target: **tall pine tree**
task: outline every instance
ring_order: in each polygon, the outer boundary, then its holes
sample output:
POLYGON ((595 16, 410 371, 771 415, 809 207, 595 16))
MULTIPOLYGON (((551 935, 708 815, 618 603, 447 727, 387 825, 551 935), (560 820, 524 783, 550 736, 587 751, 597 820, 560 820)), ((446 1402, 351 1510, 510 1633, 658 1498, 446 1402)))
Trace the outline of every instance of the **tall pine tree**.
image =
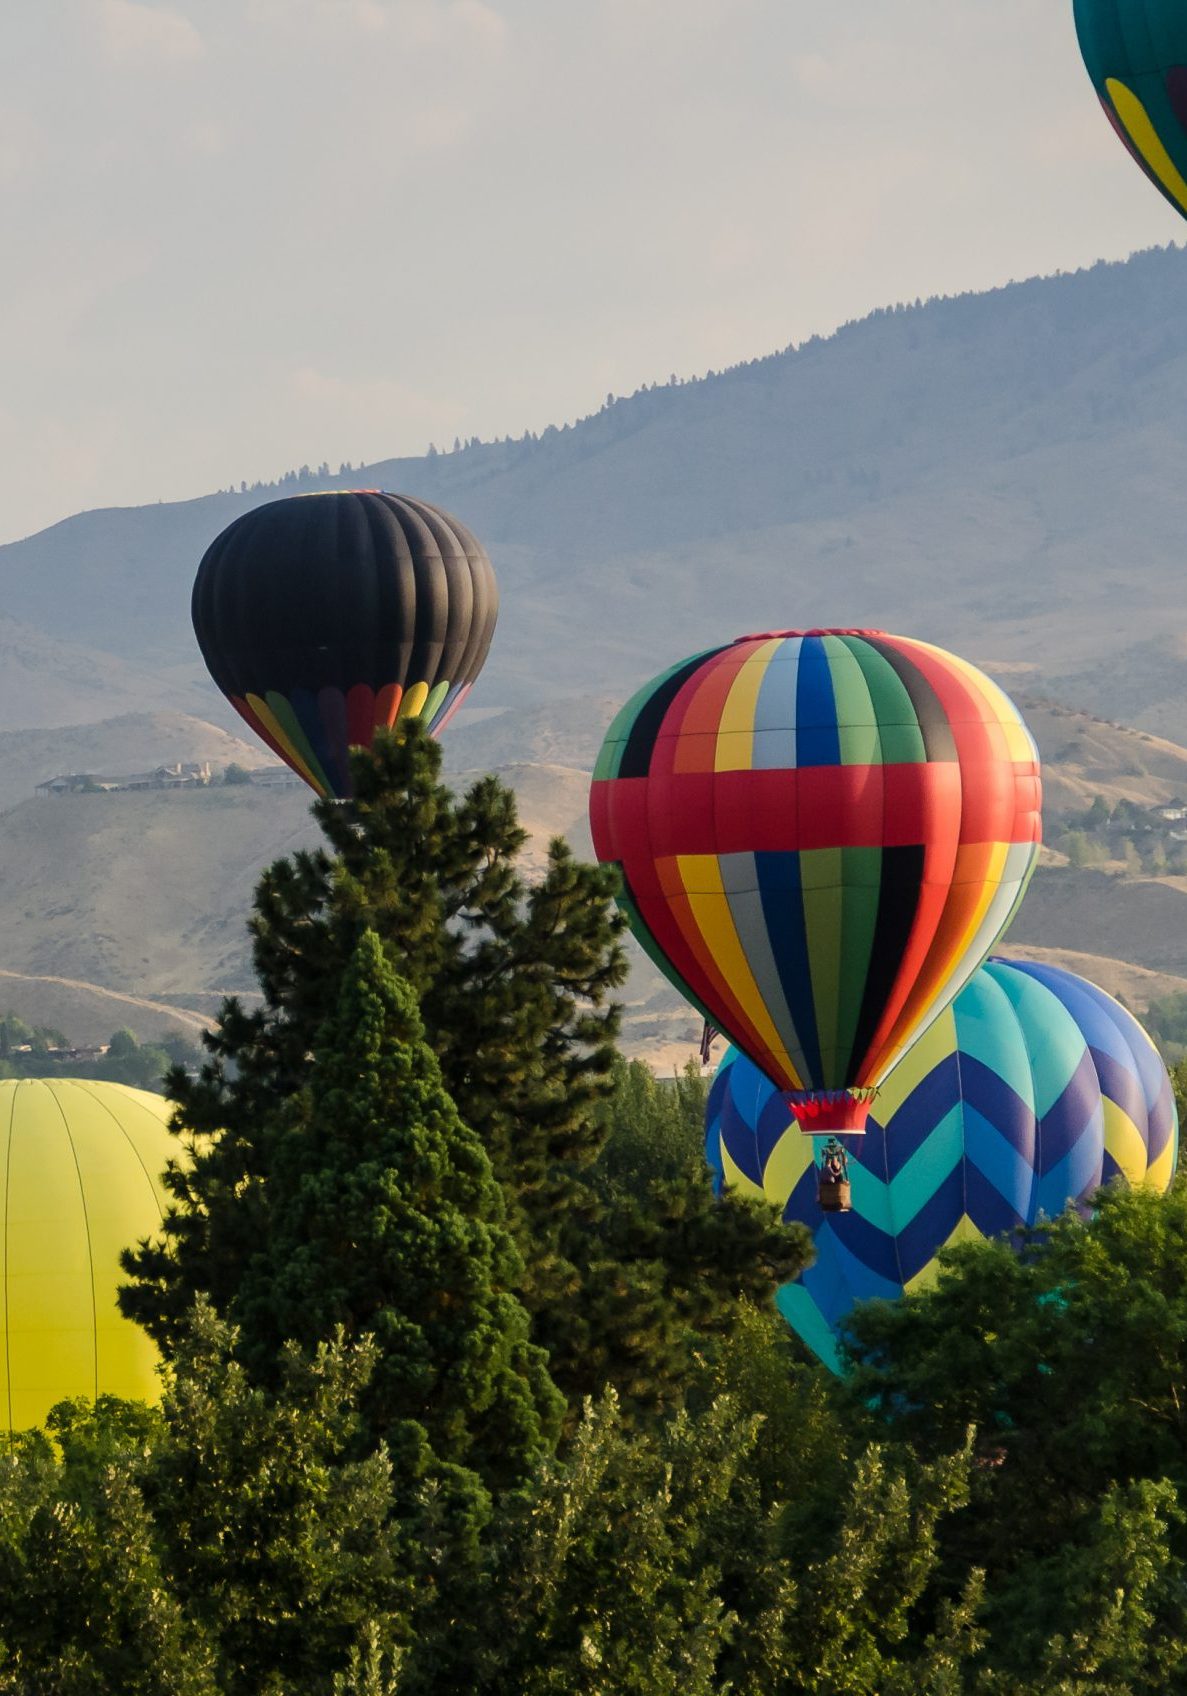
POLYGON ((268 1237, 250 1261, 231 1310, 240 1330, 240 1357, 266 1382, 291 1339, 310 1351, 344 1323, 352 1334, 375 1337, 377 1364, 362 1400, 363 1417, 374 1438, 388 1444, 402 1488, 443 1463, 475 1471, 489 1488, 504 1489, 522 1483, 556 1439, 564 1403, 548 1377, 544 1352, 529 1341, 529 1317, 511 1290, 522 1268, 504 1221, 504 1201, 485 1152, 446 1092, 412 993, 395 975, 373 930, 364 932, 341 982, 339 1002, 319 1033, 309 1086, 283 1107, 269 1178, 268 1237))
POLYGON ((164 1222, 163 1238, 129 1256, 124 1306, 168 1351, 196 1293, 207 1292, 220 1312, 234 1311, 250 1267, 273 1239, 271 1185, 284 1140, 278 1102, 295 1100, 311 1085, 320 1034, 334 1017, 340 984, 363 931, 372 930, 419 1001, 427 1043, 438 1058, 445 1089, 490 1158, 522 1265, 514 1289, 531 1315, 533 1340, 548 1350, 552 1377, 576 1412, 584 1395, 609 1381, 629 1405, 678 1405, 690 1362, 690 1318, 715 1303, 723 1314, 743 1288, 758 1299, 799 1268, 801 1246, 739 1203, 716 1208, 702 1179, 669 1173, 665 1195, 643 1208, 620 1205, 596 1167, 610 1131, 603 1106, 612 1089, 619 1013, 610 998, 626 976, 614 870, 579 863, 562 841, 552 843, 544 875, 529 883, 519 858, 525 841, 511 793, 491 776, 457 798, 440 782, 440 750, 415 722, 355 758, 355 802, 316 805, 328 848, 279 861, 262 877, 250 925, 264 1006, 252 1013, 230 1000, 209 1042, 211 1058, 196 1081, 177 1071, 170 1080, 178 1131, 193 1139, 193 1164, 168 1179, 176 1204, 164 1222), (656 1228, 668 1216, 680 1229, 656 1228))

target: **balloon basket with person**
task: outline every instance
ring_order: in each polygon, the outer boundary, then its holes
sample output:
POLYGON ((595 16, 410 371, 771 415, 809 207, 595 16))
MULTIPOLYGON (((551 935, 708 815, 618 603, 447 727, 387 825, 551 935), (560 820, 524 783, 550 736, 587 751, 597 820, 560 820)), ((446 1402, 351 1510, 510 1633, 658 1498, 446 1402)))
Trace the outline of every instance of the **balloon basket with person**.
POLYGON ((821 1152, 817 1185, 817 1199, 822 1212, 831 1214, 846 1213, 852 1211, 852 1196, 847 1152, 835 1137, 829 1137, 821 1152))

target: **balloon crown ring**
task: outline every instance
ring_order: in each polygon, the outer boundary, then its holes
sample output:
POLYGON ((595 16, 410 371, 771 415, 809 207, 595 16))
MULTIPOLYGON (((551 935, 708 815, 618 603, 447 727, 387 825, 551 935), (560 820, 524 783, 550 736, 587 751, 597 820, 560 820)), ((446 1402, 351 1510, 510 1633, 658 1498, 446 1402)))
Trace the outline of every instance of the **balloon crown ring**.
POLYGON ((761 641, 800 638, 815 638, 831 636, 847 636, 865 638, 884 638, 887 632, 877 629, 849 628, 806 628, 797 629, 774 630, 746 635, 735 638, 732 645, 761 641))
POLYGON ((877 1088, 859 1087, 852 1089, 813 1091, 789 1091, 785 1096, 787 1105, 804 1134, 814 1136, 835 1132, 858 1134, 864 1133, 871 1105, 878 1093, 877 1088))

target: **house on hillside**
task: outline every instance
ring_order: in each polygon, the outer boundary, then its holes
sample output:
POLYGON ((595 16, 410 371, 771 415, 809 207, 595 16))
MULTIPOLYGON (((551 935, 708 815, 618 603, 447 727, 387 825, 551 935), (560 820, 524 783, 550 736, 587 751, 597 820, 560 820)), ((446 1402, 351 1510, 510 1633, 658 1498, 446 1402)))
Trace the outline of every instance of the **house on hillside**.
POLYGON ((35 794, 41 798, 81 793, 116 793, 134 791, 156 791, 209 786, 211 779, 211 767, 208 761, 157 766, 153 771, 127 776, 104 776, 91 773, 60 775, 36 785, 35 794))
POLYGON ((1176 799, 1154 809, 1156 816, 1165 823, 1180 823, 1187 820, 1187 802, 1176 799))
POLYGON ((207 786, 211 780, 211 767, 209 761, 195 763, 181 763, 159 766, 150 772, 134 775, 122 780, 118 786, 124 789, 136 791, 189 788, 207 786))
POLYGON ((253 768, 247 773, 250 783, 254 786, 269 789, 279 789, 298 788, 303 786, 303 781, 288 765, 269 765, 258 768, 253 768))
POLYGON ((36 786, 35 793, 39 798, 77 793, 113 792, 121 786, 118 780, 100 777, 93 774, 64 774, 45 781, 36 786))

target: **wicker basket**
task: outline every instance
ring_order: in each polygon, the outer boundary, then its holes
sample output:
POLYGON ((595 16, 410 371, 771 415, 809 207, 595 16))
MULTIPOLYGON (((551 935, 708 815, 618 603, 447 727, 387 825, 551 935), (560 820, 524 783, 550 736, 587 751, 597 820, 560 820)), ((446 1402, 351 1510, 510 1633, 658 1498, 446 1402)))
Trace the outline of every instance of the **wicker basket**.
POLYGON ((851 1186, 849 1180, 835 1181, 821 1180, 818 1189, 818 1197, 821 1208, 825 1213, 843 1213, 851 1210, 851 1186))

